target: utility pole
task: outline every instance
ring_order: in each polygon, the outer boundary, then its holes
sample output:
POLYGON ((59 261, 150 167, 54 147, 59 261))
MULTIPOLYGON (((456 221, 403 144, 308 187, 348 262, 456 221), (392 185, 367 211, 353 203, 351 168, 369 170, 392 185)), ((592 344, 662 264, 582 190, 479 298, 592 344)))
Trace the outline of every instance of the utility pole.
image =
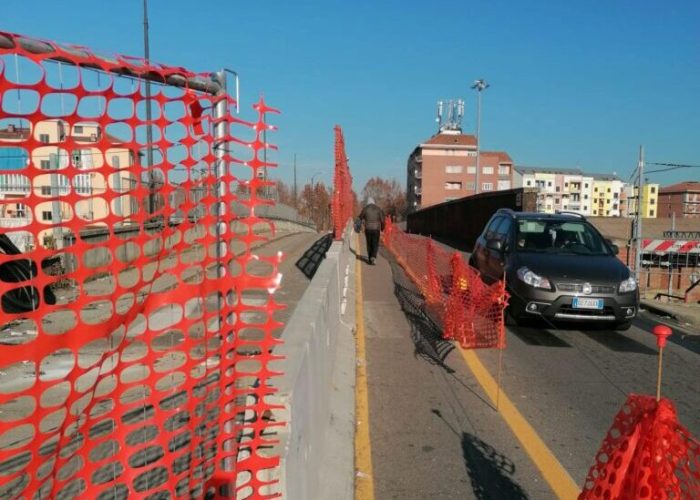
POLYGON ((477 120, 476 143, 477 148, 476 155, 476 166, 475 189, 475 194, 480 194, 480 143, 481 145, 480 136, 480 128, 481 106, 481 92, 490 86, 483 78, 478 80, 475 80, 471 88, 477 90, 477 120))
POLYGON ((638 191, 636 217, 635 246, 635 272, 638 283, 641 283, 641 256, 642 234, 642 215, 643 183, 644 157, 644 151, 643 146, 640 145, 639 151, 638 170, 638 180, 637 178, 638 191))
MULTIPOLYGON (((152 149, 153 137, 151 121, 152 120, 151 97, 151 84, 149 79, 146 79, 145 84, 146 110, 147 128, 146 126, 147 144, 147 167, 149 170, 149 184, 148 207, 151 218, 155 212, 155 185, 153 173, 151 169, 153 165, 153 151, 152 149)), ((146 65, 150 66, 149 28, 148 15, 148 0, 143 0, 143 18, 144 40, 144 56, 146 65)))
POLYGON ((297 206, 297 172, 296 153, 294 154, 293 173, 294 175, 293 192, 294 208, 298 207, 297 206))

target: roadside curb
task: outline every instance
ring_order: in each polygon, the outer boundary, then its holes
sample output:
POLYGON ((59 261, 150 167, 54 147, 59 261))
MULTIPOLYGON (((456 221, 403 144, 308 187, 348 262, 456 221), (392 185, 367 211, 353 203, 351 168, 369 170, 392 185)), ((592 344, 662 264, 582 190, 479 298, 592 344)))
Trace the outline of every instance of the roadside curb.
POLYGON ((654 314, 661 316, 665 316, 673 318, 679 322, 689 324, 694 327, 700 328, 700 320, 690 315, 669 310, 650 301, 642 300, 639 305, 644 309, 654 314))

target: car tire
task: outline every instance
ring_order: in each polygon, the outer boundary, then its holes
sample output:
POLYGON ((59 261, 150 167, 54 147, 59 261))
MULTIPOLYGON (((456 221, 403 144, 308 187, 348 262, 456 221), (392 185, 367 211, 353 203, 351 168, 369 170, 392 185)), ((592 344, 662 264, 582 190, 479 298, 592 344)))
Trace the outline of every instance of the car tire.
POLYGON ((630 321, 626 321, 614 324, 614 330, 619 331, 625 331, 629 330, 633 323, 630 319, 630 321))

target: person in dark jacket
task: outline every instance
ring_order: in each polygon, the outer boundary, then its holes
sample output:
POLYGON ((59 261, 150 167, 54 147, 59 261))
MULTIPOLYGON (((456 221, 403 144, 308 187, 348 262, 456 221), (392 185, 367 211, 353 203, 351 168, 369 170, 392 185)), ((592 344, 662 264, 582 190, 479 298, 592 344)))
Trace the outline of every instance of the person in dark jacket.
POLYGON ((373 198, 369 197, 367 203, 361 212, 359 217, 364 225, 367 248, 368 260, 371 265, 375 265, 379 244, 380 234, 384 227, 384 216, 383 212, 375 203, 373 198))

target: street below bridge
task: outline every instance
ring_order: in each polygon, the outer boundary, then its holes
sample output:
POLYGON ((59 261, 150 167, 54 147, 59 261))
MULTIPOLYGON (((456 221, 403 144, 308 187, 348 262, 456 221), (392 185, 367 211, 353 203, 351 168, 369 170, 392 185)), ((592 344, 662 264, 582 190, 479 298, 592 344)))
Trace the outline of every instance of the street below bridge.
MULTIPOLYGON (((494 389, 499 372, 499 350, 466 351, 446 340, 425 311, 423 297, 390 254, 382 248, 376 267, 361 262, 369 417, 369 444, 371 451, 371 470, 359 470, 358 474, 371 480, 375 499, 531 498, 573 498, 578 494, 604 437, 629 394, 655 394, 656 386, 657 354, 656 340, 650 330, 660 319, 643 311, 629 331, 570 329, 547 324, 507 328, 507 348, 502 352, 500 393, 494 389)), ((700 434, 700 389, 697 376, 700 370, 700 333, 672 324, 674 333, 664 353, 663 395, 676 404, 680 421, 694 435, 700 434)))

